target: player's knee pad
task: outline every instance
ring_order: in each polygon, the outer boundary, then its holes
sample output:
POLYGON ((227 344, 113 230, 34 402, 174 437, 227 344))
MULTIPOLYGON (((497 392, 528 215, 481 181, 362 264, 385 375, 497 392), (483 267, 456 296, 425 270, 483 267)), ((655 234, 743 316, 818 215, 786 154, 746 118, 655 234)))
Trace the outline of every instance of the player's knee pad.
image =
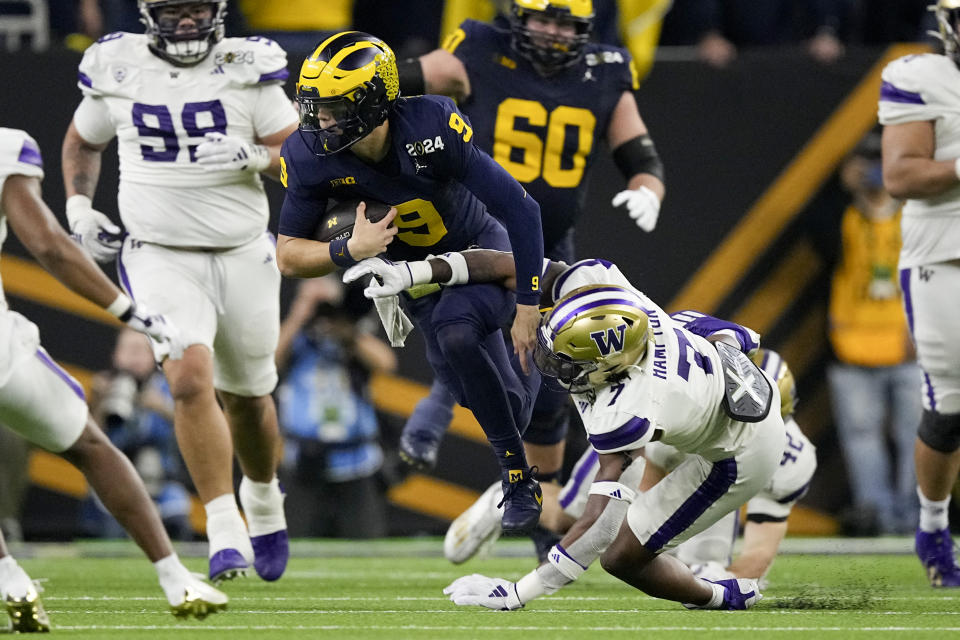
POLYGON ((932 449, 944 453, 952 453, 960 448, 960 414, 943 414, 924 410, 918 433, 919 439, 932 449))

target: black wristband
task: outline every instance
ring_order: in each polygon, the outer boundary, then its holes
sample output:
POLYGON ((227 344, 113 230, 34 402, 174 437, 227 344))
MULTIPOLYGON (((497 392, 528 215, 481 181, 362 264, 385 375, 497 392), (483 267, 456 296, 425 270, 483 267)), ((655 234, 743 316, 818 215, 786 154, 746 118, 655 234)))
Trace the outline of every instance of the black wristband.
POLYGON ((611 152, 616 165, 627 180, 638 174, 643 173, 653 175, 664 183, 664 167, 651 138, 648 134, 643 134, 626 141, 611 152))
POLYGON ((358 262, 350 255, 347 245, 350 236, 343 238, 336 238, 329 243, 329 252, 332 260, 338 267, 349 268, 358 262))
POLYGON ((425 81, 422 66, 419 58, 410 58, 397 63, 400 91, 401 96, 413 96, 422 95, 426 93, 425 81))
POLYGON ((125 312, 118 316, 119 321, 126 323, 133 317, 136 307, 136 304, 131 300, 131 303, 129 307, 125 312))

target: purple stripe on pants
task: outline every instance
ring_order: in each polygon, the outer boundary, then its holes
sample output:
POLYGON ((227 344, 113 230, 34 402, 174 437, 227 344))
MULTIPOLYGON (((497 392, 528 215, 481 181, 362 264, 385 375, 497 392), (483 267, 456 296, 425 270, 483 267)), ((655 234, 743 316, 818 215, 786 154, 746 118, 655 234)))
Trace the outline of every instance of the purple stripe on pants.
POLYGON ((691 526, 709 507, 723 496, 735 482, 737 478, 737 464, 735 458, 729 458, 714 463, 711 471, 705 480, 650 538, 644 546, 652 552, 657 552, 668 542, 691 526))
POLYGON ((85 395, 83 389, 80 384, 54 361, 49 356, 42 348, 39 348, 36 353, 37 356, 46 366, 67 383, 67 384, 81 400, 85 400, 85 395))

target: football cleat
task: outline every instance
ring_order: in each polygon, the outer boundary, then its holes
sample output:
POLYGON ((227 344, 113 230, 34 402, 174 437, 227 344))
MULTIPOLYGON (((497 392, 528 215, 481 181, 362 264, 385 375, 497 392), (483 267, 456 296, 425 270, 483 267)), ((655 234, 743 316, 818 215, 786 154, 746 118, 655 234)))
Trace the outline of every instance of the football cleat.
POLYGON ((17 597, 8 594, 5 600, 5 607, 10 620, 10 630, 15 633, 44 632, 50 632, 50 622, 40 599, 37 589, 31 584, 25 595, 17 597))
POLYGON ((183 590, 179 597, 168 597, 171 612, 175 617, 183 619, 191 617, 203 620, 207 615, 226 610, 228 599, 224 593, 190 575, 191 581, 183 590))
POLYGON ((267 581, 274 581, 280 578, 284 572, 289 558, 289 543, 287 530, 284 529, 273 533, 250 537, 255 556, 254 567, 259 577, 267 581))
POLYGON ((503 506, 503 513, 501 521, 501 528, 504 535, 519 535, 528 534, 538 523, 542 509, 543 496, 539 483, 535 480, 536 466, 527 471, 520 473, 508 472, 512 477, 508 480, 502 480, 503 497, 497 507, 503 506))
POLYGON ((427 429, 409 429, 405 428, 402 433, 399 444, 399 456, 407 464, 419 470, 430 471, 436 467, 440 445, 444 432, 435 433, 427 429))
POLYGON ((248 562, 238 550, 231 548, 227 548, 216 552, 209 560, 209 580, 215 584, 219 584, 227 580, 231 580, 240 577, 245 577, 249 566, 248 562))
POLYGON ((491 485, 470 507, 452 522, 446 533, 444 541, 444 555, 451 563, 460 564, 474 556, 482 549, 488 548, 499 538, 501 531, 501 510, 497 507, 502 499, 501 481, 497 481, 491 485))
POLYGON ((736 610, 746 610, 753 606, 762 598, 757 579, 742 579, 704 580, 710 583, 721 586, 723 590, 722 600, 714 606, 709 605, 701 605, 686 604, 682 605, 689 609, 706 609, 731 611, 736 610))
POLYGON ((954 553, 953 542, 949 530, 945 528, 932 533, 924 532, 917 528, 915 540, 915 550, 925 569, 932 587, 960 587, 960 566, 957 565, 954 553))

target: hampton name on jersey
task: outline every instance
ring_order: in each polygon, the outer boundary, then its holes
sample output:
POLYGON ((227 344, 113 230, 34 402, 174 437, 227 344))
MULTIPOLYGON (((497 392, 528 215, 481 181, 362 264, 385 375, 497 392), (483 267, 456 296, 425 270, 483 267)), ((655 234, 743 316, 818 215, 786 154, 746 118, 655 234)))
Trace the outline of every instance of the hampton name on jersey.
MULTIPOLYGON (((597 390, 595 399, 586 394, 574 394, 574 399, 592 446, 600 453, 637 449, 649 443, 657 430, 661 432, 660 441, 686 452, 694 452, 712 461, 727 457, 729 451, 741 447, 754 431, 754 424, 736 423, 723 410, 724 384, 720 357, 706 336, 722 333, 736 338, 742 351, 749 354, 758 348, 759 335, 745 327, 704 315, 686 324, 676 321, 629 283, 616 266, 606 261, 593 259, 577 262, 556 279, 553 290, 554 300, 580 287, 588 285, 611 284, 632 290, 642 298, 649 321, 649 337, 645 355, 625 379, 597 390)), ((779 403, 779 392, 774 392, 774 399, 779 403)))
MULTIPOLYGON (((349 150, 319 158, 299 133, 288 137, 281 151, 281 180, 287 189, 278 232, 291 237, 314 238, 329 199, 369 198, 394 206, 399 211, 393 222, 400 230, 386 252, 392 260, 423 260, 429 255, 468 248, 494 222, 491 213, 505 224, 517 266, 517 283, 534 283, 531 289, 518 290, 518 302, 535 305, 539 298, 538 286, 542 254, 539 208, 534 200, 500 167, 474 145, 474 129, 448 97, 424 96, 398 99, 389 116, 390 148, 378 164, 367 165, 349 150)), ((504 246, 486 248, 509 250, 504 236, 504 246)))
POLYGON ((250 141, 276 133, 296 123, 298 117, 281 85, 288 75, 285 51, 275 43, 262 37, 222 39, 203 62, 187 67, 174 66, 151 53, 146 35, 117 32, 103 37, 86 51, 79 68, 79 86, 85 96, 74 116, 79 135, 91 143, 105 143, 117 135, 120 167, 119 209, 124 225, 134 238, 163 245, 186 247, 230 247, 242 245, 263 233, 270 216, 260 176, 240 170, 206 171, 196 163, 196 149, 206 134, 216 132, 250 141))
MULTIPOLYGON (((5 385, 18 364, 37 353, 40 344, 38 329, 34 324, 18 313, 9 310, 0 282, 0 386, 5 385)), ((14 174, 43 179, 42 158, 37 143, 24 131, 0 127, 0 195, 8 177, 14 174)), ((7 225, 5 213, 0 206, 0 247, 5 240, 7 235, 7 225)))
MULTIPOLYGON (((922 121, 933 121, 935 133, 934 160, 952 160, 960 156, 960 70, 950 57, 936 54, 909 55, 891 62, 883 71, 879 107, 880 124, 891 125, 922 121)), ((960 214, 960 186, 956 186, 941 194, 930 198, 909 199, 903 208, 902 229, 902 247, 899 264, 901 269, 960 258, 960 225, 956 222, 960 214)))
POLYGON ((584 203, 589 172, 597 149, 606 136, 614 108, 624 92, 637 89, 638 79, 630 55, 623 49, 591 43, 586 46, 585 55, 578 63, 546 79, 538 74, 529 62, 512 49, 510 32, 468 19, 444 41, 443 47, 464 62, 472 93, 460 106, 475 127, 477 145, 489 154, 529 191, 542 207, 544 246, 548 256, 575 223, 584 203))

